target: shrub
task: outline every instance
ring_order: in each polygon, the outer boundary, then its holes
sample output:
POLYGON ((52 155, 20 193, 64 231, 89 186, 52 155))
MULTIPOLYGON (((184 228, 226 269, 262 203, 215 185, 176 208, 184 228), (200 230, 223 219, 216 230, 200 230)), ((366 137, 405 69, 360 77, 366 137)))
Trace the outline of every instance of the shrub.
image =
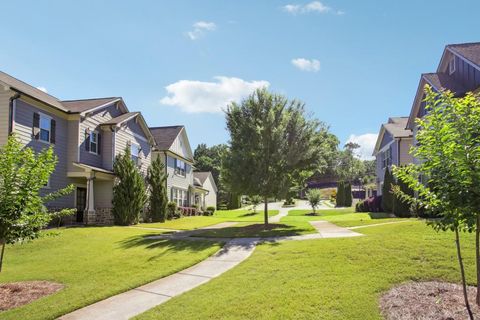
POLYGON ((393 176, 388 168, 385 169, 384 182, 382 188, 382 208, 383 208, 385 212, 392 213, 393 211, 393 206, 394 196, 391 192, 391 187, 394 182, 393 176))
POLYGON ((210 213, 209 215, 213 215, 213 214, 216 210, 217 209, 213 206, 208 206, 206 209, 206 211, 210 213))
MULTIPOLYGON (((399 196, 395 195, 394 196, 393 209, 393 213, 398 217, 410 217, 412 216, 412 212, 410 203, 404 199, 402 200, 399 196)), ((396 182, 402 192, 407 195, 412 197, 414 196, 414 192, 410 187, 409 189, 408 185, 401 180, 400 179, 396 182)))
POLYGON ((316 208, 320 205, 321 199, 321 193, 319 189, 310 189, 307 193, 307 200, 312 208, 314 214, 316 212, 316 208))
POLYGON ((251 203, 253 207, 254 213, 256 213, 257 206, 262 202, 262 198, 258 195, 253 195, 252 197, 251 195, 250 201, 251 199, 251 203))
POLYGON ((172 219, 177 218, 177 212, 178 212, 177 208, 177 204, 174 202, 168 202, 167 207, 167 219, 172 219))
POLYGON ((330 197, 330 201, 335 202, 336 202, 337 195, 337 191, 338 190, 334 189, 333 190, 331 193, 330 197))
POLYGON ((165 168, 163 163, 160 157, 157 157, 151 164, 148 169, 147 174, 146 180, 148 184, 149 188, 149 209, 147 217, 153 222, 164 222, 166 218, 167 213, 166 206, 167 208, 168 199, 166 187, 166 183, 167 176, 165 173, 165 168))
POLYGON ((344 207, 345 205, 345 191, 344 182, 339 182, 337 187, 336 204, 337 207, 344 207))
POLYGON ((355 211, 358 212, 381 212, 383 211, 381 206, 382 200, 382 196, 377 196, 373 197, 370 197, 365 200, 358 202, 355 207, 355 211))
POLYGON ((351 207, 352 205, 353 200, 352 197, 352 191, 351 184, 349 183, 345 183, 344 186, 344 198, 345 200, 344 205, 347 207, 351 207))
POLYGON ((117 155, 113 167, 116 178, 113 190, 112 208, 115 224, 122 225, 128 225, 138 223, 142 211, 148 199, 144 179, 140 173, 138 168, 131 158, 130 147, 125 148, 124 153, 117 155))

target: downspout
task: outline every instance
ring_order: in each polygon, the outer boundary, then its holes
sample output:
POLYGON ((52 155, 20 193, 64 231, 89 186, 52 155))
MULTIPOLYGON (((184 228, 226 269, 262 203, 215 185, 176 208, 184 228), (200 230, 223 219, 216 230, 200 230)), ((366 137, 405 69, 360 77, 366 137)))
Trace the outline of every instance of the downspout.
POLYGON ((8 135, 12 134, 14 127, 14 115, 15 109, 14 111, 15 101, 16 99, 20 98, 20 94, 18 93, 17 93, 10 98, 9 107, 9 120, 8 131, 8 135))

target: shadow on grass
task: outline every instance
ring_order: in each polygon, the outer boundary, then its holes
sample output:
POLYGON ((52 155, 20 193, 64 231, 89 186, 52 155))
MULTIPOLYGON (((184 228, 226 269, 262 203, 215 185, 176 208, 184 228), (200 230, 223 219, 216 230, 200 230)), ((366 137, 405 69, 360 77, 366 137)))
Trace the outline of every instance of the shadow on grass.
POLYGON ((371 219, 380 219, 391 218, 395 218, 395 216, 387 213, 381 212, 369 212, 368 215, 369 215, 371 219))
POLYGON ((219 229, 205 229, 204 232, 194 234, 193 237, 218 238, 235 238, 276 237, 289 236, 302 235, 312 230, 310 228, 306 227, 284 224, 270 224, 266 225, 262 223, 257 224, 252 224, 244 226, 235 226, 219 229))
POLYGON ((156 233, 152 233, 150 234, 145 234, 133 236, 119 242, 120 248, 126 249, 142 247, 151 250, 161 249, 160 253, 151 257, 149 260, 154 260, 160 258, 165 255, 175 252, 190 251, 197 252, 205 250, 215 245, 222 244, 222 241, 196 241, 177 239, 160 238, 163 235, 156 233))
POLYGON ((249 217, 254 216, 258 214, 258 212, 249 212, 251 213, 247 213, 237 216, 240 217, 249 217))

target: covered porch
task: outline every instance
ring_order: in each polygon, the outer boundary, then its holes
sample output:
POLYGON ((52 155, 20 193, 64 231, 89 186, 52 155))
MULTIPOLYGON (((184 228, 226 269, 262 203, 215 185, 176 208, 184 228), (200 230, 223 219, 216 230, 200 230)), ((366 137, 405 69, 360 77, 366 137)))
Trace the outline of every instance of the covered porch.
POLYGON ((201 211, 205 211, 206 209, 206 203, 205 198, 209 191, 200 186, 195 183, 192 189, 193 197, 193 204, 197 206, 197 208, 201 211))
POLYGON ((76 171, 69 171, 67 175, 75 186, 75 206, 77 210, 75 218, 76 223, 81 223, 90 225, 95 224, 108 225, 114 223, 112 211, 113 185, 115 176, 112 171, 80 163, 73 163, 76 171))

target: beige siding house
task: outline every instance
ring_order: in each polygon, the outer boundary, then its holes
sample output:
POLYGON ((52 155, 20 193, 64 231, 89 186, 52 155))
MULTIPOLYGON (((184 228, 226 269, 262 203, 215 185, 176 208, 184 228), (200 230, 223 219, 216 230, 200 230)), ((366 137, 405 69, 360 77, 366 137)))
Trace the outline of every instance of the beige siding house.
POLYGON ((194 202, 202 209, 206 209, 208 207, 216 207, 217 201, 217 194, 218 190, 211 172, 194 172, 194 182, 198 189, 201 189, 205 192, 198 192, 194 202))
POLYGON ((155 142, 142 115, 138 112, 130 112, 121 97, 62 101, 7 74, 0 72, 0 145, 5 144, 9 134, 13 133, 26 146, 38 151, 52 146, 59 160, 47 186, 41 191, 46 194, 74 183, 75 193, 46 204, 51 208, 77 208, 77 214, 73 218, 77 223, 96 224, 109 224, 114 221, 111 213, 114 177, 112 169, 115 156, 129 148, 141 171, 145 173, 150 163, 155 142))

